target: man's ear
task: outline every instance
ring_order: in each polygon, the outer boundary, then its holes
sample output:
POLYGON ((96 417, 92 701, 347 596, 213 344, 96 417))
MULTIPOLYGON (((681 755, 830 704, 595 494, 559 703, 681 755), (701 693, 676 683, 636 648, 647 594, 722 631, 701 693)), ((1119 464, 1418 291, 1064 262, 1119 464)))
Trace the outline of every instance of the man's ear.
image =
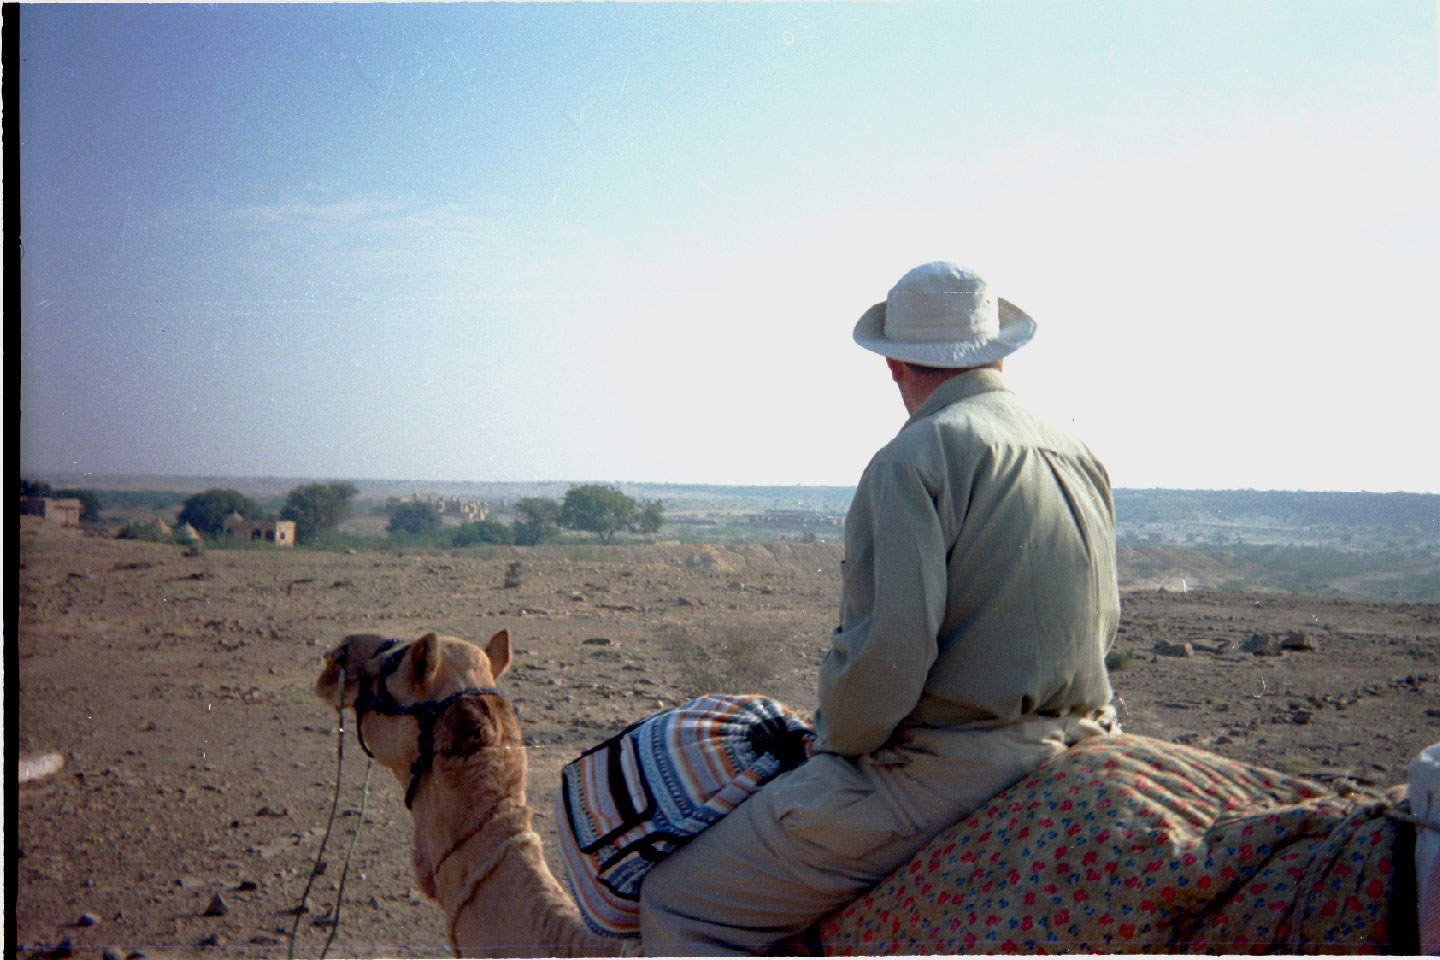
POLYGON ((893 381, 899 383, 906 372, 906 367, 904 363, 886 356, 885 360, 893 381))
POLYGON ((425 688, 433 682, 438 674, 441 663, 441 656, 439 639, 436 633, 430 632, 416 642, 411 652, 411 670, 412 682, 417 689, 425 688))
POLYGON ((502 629, 492 636, 485 651, 490 663, 492 677, 497 681, 509 666, 511 656, 510 640, 508 630, 502 629))

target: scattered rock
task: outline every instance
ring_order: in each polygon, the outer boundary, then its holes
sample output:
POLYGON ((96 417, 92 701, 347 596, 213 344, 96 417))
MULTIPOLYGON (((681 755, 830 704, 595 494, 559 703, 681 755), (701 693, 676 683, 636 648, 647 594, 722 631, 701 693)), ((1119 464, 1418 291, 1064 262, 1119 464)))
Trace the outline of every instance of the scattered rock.
POLYGON ((288 816, 288 810, 283 806, 272 806, 267 804, 263 806, 256 812, 255 816, 266 817, 284 817, 288 816))
POLYGON ((595 637, 597 638, 587 638, 582 641, 582 645, 599 646, 609 646, 615 644, 611 638, 595 637))
POLYGON ((1154 647, 1155 653, 1166 656, 1187 658, 1193 656, 1193 647, 1189 642, 1173 643, 1161 640, 1155 642, 1154 647))
POLYGON ((282 838, 267 843, 251 847, 250 852, 254 853, 264 860, 288 851, 294 848, 295 844, 292 839, 282 838))
POLYGON ((252 880, 247 879, 240 881, 236 888, 237 891, 242 892, 248 892, 258 890, 258 884, 252 880))
POLYGON ((107 947, 102 952, 102 960, 123 960, 124 956, 119 950, 112 947, 107 947))
POLYGON ((85 912, 80 915, 76 922, 76 926, 86 927, 93 926, 101 922, 100 917, 92 912, 85 912))
POLYGON ((198 942, 197 947, 217 947, 223 944, 218 934, 212 933, 198 942))
POLYGON ((1263 656, 1282 656, 1283 652, 1280 648, 1277 634, 1270 633, 1264 634, 1255 632, 1242 646, 1242 650, 1258 657, 1263 656))
POLYGON ((221 896, 217 892, 202 913, 203 916, 212 917, 226 916, 229 912, 229 908, 221 896))
POLYGON ((1286 650, 1309 651, 1318 651, 1318 646, 1316 641, 1305 633, 1300 631, 1291 631, 1278 641, 1280 648, 1286 650))

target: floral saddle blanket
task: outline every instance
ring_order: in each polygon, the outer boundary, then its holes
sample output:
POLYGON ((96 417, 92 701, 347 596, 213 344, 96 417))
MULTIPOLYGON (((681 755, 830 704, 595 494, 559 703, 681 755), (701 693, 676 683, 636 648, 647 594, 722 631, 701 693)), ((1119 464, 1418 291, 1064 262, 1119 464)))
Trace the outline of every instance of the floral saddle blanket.
POLYGON ((1188 747, 1130 734, 1087 740, 992 799, 990 803, 936 838, 904 867, 859 900, 818 923, 795 949, 829 954, 1086 953, 1416 953, 1414 838, 1404 786, 1377 794, 1341 796, 1319 784, 1188 747))

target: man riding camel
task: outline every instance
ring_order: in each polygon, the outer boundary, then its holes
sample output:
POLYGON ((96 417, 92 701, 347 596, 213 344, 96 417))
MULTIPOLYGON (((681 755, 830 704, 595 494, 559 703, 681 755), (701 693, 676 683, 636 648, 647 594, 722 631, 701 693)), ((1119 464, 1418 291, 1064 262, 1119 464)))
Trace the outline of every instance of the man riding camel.
POLYGON ((1032 339, 1033 319, 991 291, 980 275, 951 263, 933 262, 910 270, 854 327, 855 342, 883 356, 910 417, 895 438, 875 454, 861 478, 845 524, 845 560, 839 625, 820 669, 815 756, 777 779, 649 872, 640 893, 643 947, 649 955, 723 955, 761 953, 883 880, 934 837, 1016 781, 1083 739, 1117 731, 1104 659, 1119 622, 1113 502, 1106 470, 1082 442, 1025 409, 1002 382, 1002 359, 1032 339))

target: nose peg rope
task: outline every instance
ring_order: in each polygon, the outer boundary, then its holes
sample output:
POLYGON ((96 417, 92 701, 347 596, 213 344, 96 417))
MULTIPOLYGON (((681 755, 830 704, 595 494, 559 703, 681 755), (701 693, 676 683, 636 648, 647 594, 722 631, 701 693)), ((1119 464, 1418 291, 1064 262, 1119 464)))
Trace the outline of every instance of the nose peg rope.
POLYGON ((366 771, 362 786, 362 792, 358 822, 346 854, 337 891, 330 934, 320 952, 320 960, 324 958, 338 932, 340 912, 346 880, 352 857, 358 843, 361 828, 364 822, 368 797, 368 787, 374 760, 367 760, 366 771))
MULTIPOLYGON (((345 727, 343 705, 346 676, 345 669, 340 667, 337 679, 339 696, 337 704, 337 762, 336 783, 325 831, 316 857, 316 861, 307 880, 299 905, 295 908, 296 918, 290 936, 287 956, 289 960, 294 960, 296 940, 301 921, 308 909, 308 898, 314 882, 324 867, 323 857, 331 835, 336 817, 342 781, 345 727)), ((331 931, 319 955, 322 960, 338 932, 339 916, 349 866, 365 817, 369 781, 374 759, 368 761, 363 784, 359 819, 344 861, 330 924, 331 931)))

